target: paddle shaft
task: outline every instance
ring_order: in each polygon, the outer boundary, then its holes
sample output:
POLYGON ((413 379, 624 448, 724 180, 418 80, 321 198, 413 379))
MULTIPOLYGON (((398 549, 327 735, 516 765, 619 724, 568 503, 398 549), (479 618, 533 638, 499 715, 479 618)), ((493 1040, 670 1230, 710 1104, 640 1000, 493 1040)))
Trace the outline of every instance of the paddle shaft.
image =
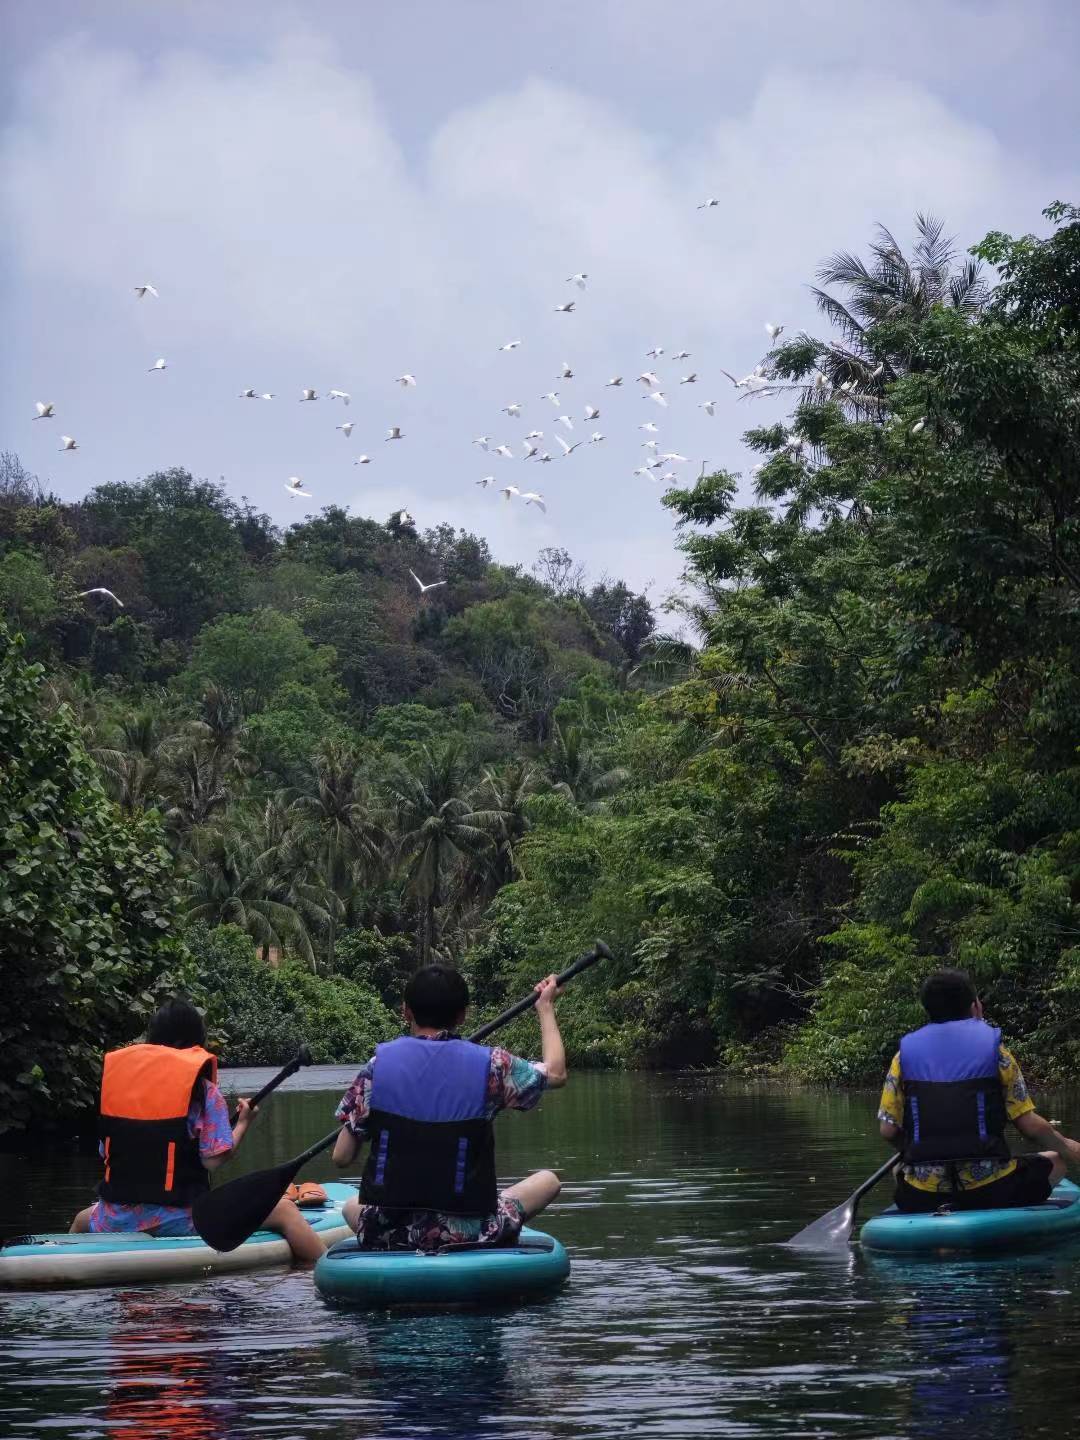
POLYGON ((893 1171, 900 1162, 900 1155, 895 1155, 887 1161, 853 1192, 849 1203, 856 1207, 862 1197, 893 1171))
MULTIPOLYGON (((535 990, 527 996, 465 1038, 471 1042, 478 1042, 535 1006, 538 997, 535 990)), ((610 958, 611 951, 603 941, 596 941, 593 949, 580 957, 562 973, 557 976, 557 983, 560 988, 571 979, 604 958, 610 958)), ((335 1144, 340 1132, 340 1126, 306 1150, 292 1162, 294 1173, 315 1157, 335 1144)))
MULTIPOLYGON (((281 1084, 303 1066, 311 1063, 311 1056, 307 1046, 302 1046, 295 1057, 262 1087, 249 1101, 250 1108, 254 1109, 281 1084)), ((230 1125, 236 1127, 240 1113, 238 1108, 230 1117, 230 1125)))

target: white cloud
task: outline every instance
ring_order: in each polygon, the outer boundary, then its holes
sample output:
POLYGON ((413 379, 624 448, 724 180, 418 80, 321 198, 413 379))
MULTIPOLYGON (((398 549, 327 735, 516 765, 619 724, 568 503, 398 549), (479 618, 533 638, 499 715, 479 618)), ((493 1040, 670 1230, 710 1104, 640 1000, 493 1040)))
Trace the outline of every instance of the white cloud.
POLYGON ((298 472, 323 502, 346 502, 379 518, 406 503, 423 526, 444 519, 485 533, 498 557, 528 564, 541 544, 563 544, 592 567, 665 589, 683 568, 655 488, 630 473, 640 462, 644 406, 635 379, 650 344, 690 349, 699 384, 679 387, 683 366, 661 361, 671 408, 655 414, 663 442, 699 463, 742 467, 739 433, 764 412, 736 402, 718 368, 748 369, 765 349, 764 320, 815 324, 807 283, 819 258, 836 248, 860 248, 878 218, 906 237, 914 209, 938 210, 968 243, 991 225, 1030 226, 1039 206, 1075 177, 1034 173, 986 127, 960 117, 926 88, 882 74, 815 72, 789 54, 760 72, 745 106, 679 141, 574 88, 535 78, 452 110, 418 155, 402 150, 369 78, 321 41, 299 31, 243 62, 176 50, 150 65, 86 39, 62 42, 28 75, 6 143, 0 186, 24 302, 13 319, 23 366, 4 396, 7 442, 69 492, 176 463, 226 481, 285 521, 297 518, 280 485, 298 472), (477 432, 516 443, 534 425, 551 435, 557 412, 537 398, 554 385, 584 433, 583 406, 599 403, 605 442, 545 467, 489 459, 470 445, 477 432), (60 463, 28 417, 39 394, 51 398, 82 449, 60 463), (547 517, 475 490, 472 481, 494 469, 499 478, 546 494, 547 517), (356 433, 344 441, 337 406, 296 404, 301 385, 350 389, 356 433), (130 286, 148 278, 161 288, 161 301, 135 301, 130 286), (271 405, 236 398, 246 385, 278 392, 271 405), (408 368, 419 376, 417 389, 401 393, 392 378, 408 368), (512 399, 527 405, 521 422, 498 413, 512 399), (590 273, 584 295, 564 283, 578 269, 590 273), (164 376, 144 374, 158 353, 170 358, 164 376), (714 421, 696 407, 710 397, 723 401, 714 421), (350 465, 362 449, 376 456, 370 472, 350 465), (391 423, 406 430, 401 444, 382 441, 391 423), (553 313, 562 298, 577 298, 575 315, 553 313), (497 345, 521 335, 522 349, 499 355, 497 345), (603 388, 612 372, 626 377, 621 391, 603 388), (717 210, 695 209, 711 193, 723 200, 717 210), (555 379, 567 359, 577 379, 555 379))

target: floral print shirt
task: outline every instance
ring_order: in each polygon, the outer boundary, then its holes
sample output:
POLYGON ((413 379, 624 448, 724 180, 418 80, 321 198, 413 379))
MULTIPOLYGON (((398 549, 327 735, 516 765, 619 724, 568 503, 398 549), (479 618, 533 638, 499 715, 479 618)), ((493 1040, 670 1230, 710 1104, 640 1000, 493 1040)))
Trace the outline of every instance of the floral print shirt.
MULTIPOLYGON (((357 1234, 362 1244, 378 1248, 435 1250, 447 1245, 465 1243, 496 1244, 514 1240, 522 1222, 521 1206, 517 1201, 501 1197, 495 1215, 471 1217, 430 1212, 385 1212, 379 1206, 361 1205, 357 1234)), ((502 1109, 527 1110, 537 1106, 547 1086, 547 1072, 542 1062, 533 1062, 514 1055, 500 1047, 492 1047, 488 1077, 486 1118, 493 1119, 502 1109)), ((370 1113, 375 1057, 361 1067, 334 1114, 359 1141, 367 1139, 366 1123, 370 1113)), ((428 1038, 433 1042, 457 1037, 447 1030, 428 1038)))
MULTIPOLYGON (((1012 1121, 1036 1109, 1018 1063, 1003 1045, 998 1050, 998 1068, 1008 1118, 1012 1121)), ((904 1093, 899 1051, 893 1059, 885 1081, 878 1112, 878 1120, 902 1127, 904 1118, 904 1093)), ((957 1182, 962 1189, 973 1189, 1005 1177, 1016 1169, 1016 1160, 986 1159, 967 1163, 957 1167, 957 1182)), ((935 1192, 952 1188, 946 1165, 903 1165, 902 1172, 907 1183, 920 1190, 935 1192)))

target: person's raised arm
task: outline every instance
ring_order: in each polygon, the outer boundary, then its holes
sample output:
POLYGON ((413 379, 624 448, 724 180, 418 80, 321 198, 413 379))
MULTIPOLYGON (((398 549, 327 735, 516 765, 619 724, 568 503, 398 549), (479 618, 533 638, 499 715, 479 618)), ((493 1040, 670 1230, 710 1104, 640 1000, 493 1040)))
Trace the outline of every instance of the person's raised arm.
MULTIPOLYGON (((247 1098, 240 1098, 237 1103, 238 1116, 236 1124, 231 1131, 232 1144, 230 1148, 222 1150, 215 1154, 201 1156, 203 1167, 209 1171, 214 1171, 229 1160, 239 1147, 257 1114, 257 1107, 253 1107, 247 1098)), ((227 1120, 227 1109, 223 1114, 223 1125, 227 1120)))
POLYGON ((554 1001, 559 992, 556 975, 552 974, 534 987, 538 997, 535 1007, 540 1026, 542 1045, 542 1060, 546 1071, 548 1088, 562 1088, 567 1082, 567 1072, 565 1050, 554 1010, 554 1001))
POLYGON ((339 1168, 346 1168, 354 1162, 359 1150, 360 1142, 347 1126, 343 1124, 334 1146, 332 1157, 333 1163, 339 1168))

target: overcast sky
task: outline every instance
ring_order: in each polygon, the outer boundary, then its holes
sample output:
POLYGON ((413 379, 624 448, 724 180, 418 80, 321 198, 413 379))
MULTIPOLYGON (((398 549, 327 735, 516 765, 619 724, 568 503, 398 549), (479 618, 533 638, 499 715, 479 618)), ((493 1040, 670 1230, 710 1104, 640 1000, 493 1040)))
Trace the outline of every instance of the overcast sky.
POLYGON ((1079 8, 1070 0, 914 0, 891 6, 855 0, 554 0, 528 5, 506 0, 321 0, 320 5, 222 0, 7 0, 0 15, 2 257, 6 290, 0 442, 65 497, 178 464, 248 497, 282 523, 331 501, 380 519, 405 504, 422 527, 446 520, 486 535, 498 558, 530 564, 541 545, 564 545, 596 575, 608 571, 662 598, 682 570, 672 523, 650 481, 635 476, 645 418, 661 425, 660 446, 689 457, 680 470, 751 467, 740 434, 784 407, 740 404, 718 367, 744 374, 765 353, 765 320, 820 330, 807 288, 817 263, 835 248, 862 248, 877 220, 907 241, 916 209, 941 214, 966 247, 991 228, 1045 229, 1038 212, 1050 199, 1080 200, 1079 8), (538 397, 556 388, 581 440, 598 428, 607 439, 544 467, 484 455, 470 443, 480 433, 514 445, 536 427, 554 455, 557 410, 538 397), (688 362, 657 361, 670 409, 646 403, 635 380, 652 345, 693 352, 688 362), (489 475, 547 496, 547 516, 474 486, 489 475), (353 403, 297 403, 301 386, 350 390, 353 403), (316 499, 291 501, 283 486, 296 473, 316 499), (56 402, 57 420, 31 423, 36 399, 56 402), (237 398, 246 386, 277 392, 272 403, 237 398), (131 287, 150 280, 161 298, 137 301, 131 287), (76 436, 79 452, 59 455, 60 433, 76 436), (590 274, 584 294, 565 282, 577 270, 590 274), (521 421, 499 414, 509 402, 525 402, 521 421), (417 389, 401 392, 393 377, 414 372, 417 389), (334 428, 347 417, 357 423, 350 440, 334 428), (698 404, 719 399, 712 421, 698 404), (556 381, 565 360, 577 378, 556 381), (406 439, 383 441, 396 423, 406 439))

